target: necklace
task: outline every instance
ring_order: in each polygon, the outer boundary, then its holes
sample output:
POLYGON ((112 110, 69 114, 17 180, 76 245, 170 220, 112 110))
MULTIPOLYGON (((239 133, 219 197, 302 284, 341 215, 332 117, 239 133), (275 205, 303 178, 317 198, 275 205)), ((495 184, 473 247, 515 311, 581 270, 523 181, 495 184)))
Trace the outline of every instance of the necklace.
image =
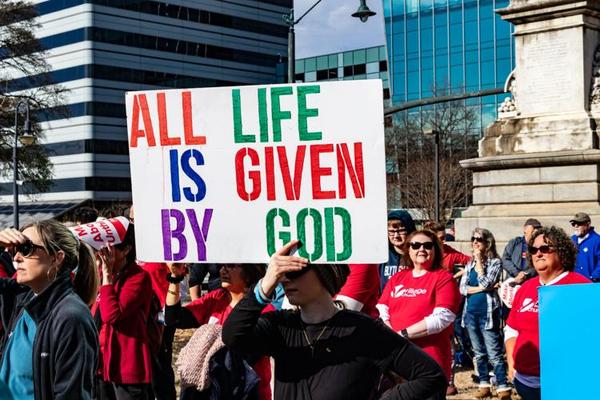
MULTIPOLYGON (((306 341, 311 350, 311 357, 314 358, 315 352, 315 347, 317 343, 321 338, 328 327, 330 322, 333 318, 332 316, 323 327, 320 332, 313 341, 310 340, 306 327, 305 323, 300 319, 302 327, 303 334, 306 341)), ((332 351, 328 348, 326 348, 326 351, 328 352, 332 351)))

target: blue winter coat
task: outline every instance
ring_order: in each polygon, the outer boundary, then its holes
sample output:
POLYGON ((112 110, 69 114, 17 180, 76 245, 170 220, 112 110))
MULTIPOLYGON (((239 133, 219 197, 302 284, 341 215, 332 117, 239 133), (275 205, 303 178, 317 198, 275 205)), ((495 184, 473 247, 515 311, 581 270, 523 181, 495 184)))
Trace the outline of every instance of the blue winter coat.
POLYGON ((600 280, 600 235, 596 233, 593 226, 588 233, 587 237, 582 242, 578 244, 577 235, 573 235, 572 239, 578 248, 578 252, 575 270, 578 273, 594 281, 600 280))

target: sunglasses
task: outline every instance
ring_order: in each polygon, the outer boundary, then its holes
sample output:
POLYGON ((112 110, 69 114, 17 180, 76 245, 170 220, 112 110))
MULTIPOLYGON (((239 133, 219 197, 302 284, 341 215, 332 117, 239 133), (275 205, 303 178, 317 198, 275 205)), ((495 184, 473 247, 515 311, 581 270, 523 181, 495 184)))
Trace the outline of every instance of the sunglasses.
POLYGON ((409 245, 413 250, 418 250, 422 247, 426 249, 427 250, 432 250, 434 247, 434 243, 430 241, 422 243, 420 242, 410 242, 409 245))
POLYGON ((36 249, 41 249, 47 252, 45 248, 42 246, 35 244, 30 240, 25 241, 27 242, 16 244, 13 249, 13 257, 17 253, 21 253, 23 257, 28 257, 32 255, 36 249))
POLYGON ((302 276, 306 273, 311 269, 312 269, 312 264, 311 266, 310 264, 300 270, 285 273, 285 277, 290 280, 298 279, 298 278, 302 276))
POLYGON ((536 255, 539 251, 543 254, 547 254, 553 252, 554 246, 547 245, 543 245, 539 247, 532 246, 528 246, 528 251, 530 255, 536 255))
POLYGON ((388 236, 402 235, 406 235, 407 233, 407 231, 403 229, 392 229, 388 230, 388 236))
POLYGON ((486 242, 484 238, 480 237, 476 237, 475 236, 471 237, 471 242, 475 241, 479 243, 484 243, 486 242))
POLYGON ((579 222, 573 221, 572 223, 571 221, 571 226, 574 227, 576 227, 585 225, 587 224, 583 222, 579 222))

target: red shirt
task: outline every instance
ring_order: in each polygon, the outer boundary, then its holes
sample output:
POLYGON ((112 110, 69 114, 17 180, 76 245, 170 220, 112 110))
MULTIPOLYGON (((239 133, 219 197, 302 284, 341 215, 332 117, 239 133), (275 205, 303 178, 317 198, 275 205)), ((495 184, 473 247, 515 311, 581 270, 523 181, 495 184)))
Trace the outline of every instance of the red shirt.
MULTIPOLYGON (((212 291, 188 304, 185 307, 190 310, 200 325, 206 324, 206 323, 223 325, 224 322, 228 317, 233 309, 230 305, 230 296, 226 289, 221 288, 212 291)), ((259 400, 271 400, 271 395, 270 381, 271 379, 271 367, 269 357, 261 357, 252 367, 260 378, 259 387, 259 400)), ((273 306, 268 305, 262 312, 276 311, 273 306)))
POLYGON ((337 296, 345 296, 363 304, 362 309, 360 311, 374 318, 379 318, 379 313, 375 306, 378 302, 380 282, 378 264, 349 264, 350 274, 337 296))
MULTIPOLYGON (((518 332, 518 334, 513 352, 513 356, 515 363, 515 370, 524 375, 536 376, 540 376, 539 332, 538 289, 541 285, 539 276, 526 281, 517 292, 513 301, 513 306, 507 320, 507 325, 518 332)), ((552 285, 556 285, 590 283, 591 281, 579 274, 574 272, 568 272, 565 276, 552 285)))
POLYGON ((147 272, 150 276, 152 283, 153 292, 157 297, 160 302, 164 309, 169 283, 166 278, 170 271, 166 263, 154 263, 138 262, 138 265, 147 272))
POLYGON ((443 246, 443 256, 442 263, 443 267, 451 273, 453 273, 454 265, 457 264, 466 265, 471 259, 471 257, 464 254, 444 243, 443 246))
MULTIPOLYGON (((412 269, 400 271, 391 277, 384 289, 379 303, 385 305, 389 308, 390 323, 393 330, 400 331, 422 320, 431 314, 436 307, 443 307, 457 314, 460 301, 460 295, 452 275, 443 269, 427 272, 424 276, 414 277, 412 269)), ((451 351, 451 337, 453 330, 452 324, 442 332, 411 340, 437 361, 449 378, 452 358, 451 351)))

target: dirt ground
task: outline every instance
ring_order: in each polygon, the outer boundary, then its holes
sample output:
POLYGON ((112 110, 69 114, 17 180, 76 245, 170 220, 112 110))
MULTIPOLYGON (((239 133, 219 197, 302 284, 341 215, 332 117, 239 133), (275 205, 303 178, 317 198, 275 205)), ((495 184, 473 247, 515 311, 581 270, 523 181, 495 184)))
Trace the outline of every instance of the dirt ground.
MULTIPOLYGON (((455 379, 455 384, 457 388, 459 393, 456 395, 447 397, 448 400, 469 400, 474 399, 474 396, 477 392, 477 384, 474 383, 472 379, 472 375, 475 372, 471 369, 463 370, 456 372, 455 379)), ((522 400, 513 390, 512 400, 522 400)), ((495 396, 489 399, 495 399, 495 396)))
MULTIPOLYGON (((471 375, 474 373, 472 369, 459 371, 457 372, 455 378, 455 384, 459 392, 457 395, 447 397, 448 400, 471 400, 477 391, 477 385, 473 381, 471 375)), ((186 330, 177 330, 173 346, 173 366, 180 350, 187 342, 194 332, 194 329, 190 329, 186 330)), ((179 392, 179 378, 176 373, 176 381, 177 389, 179 392)), ((512 399, 516 400, 520 399, 515 393, 512 399)))

